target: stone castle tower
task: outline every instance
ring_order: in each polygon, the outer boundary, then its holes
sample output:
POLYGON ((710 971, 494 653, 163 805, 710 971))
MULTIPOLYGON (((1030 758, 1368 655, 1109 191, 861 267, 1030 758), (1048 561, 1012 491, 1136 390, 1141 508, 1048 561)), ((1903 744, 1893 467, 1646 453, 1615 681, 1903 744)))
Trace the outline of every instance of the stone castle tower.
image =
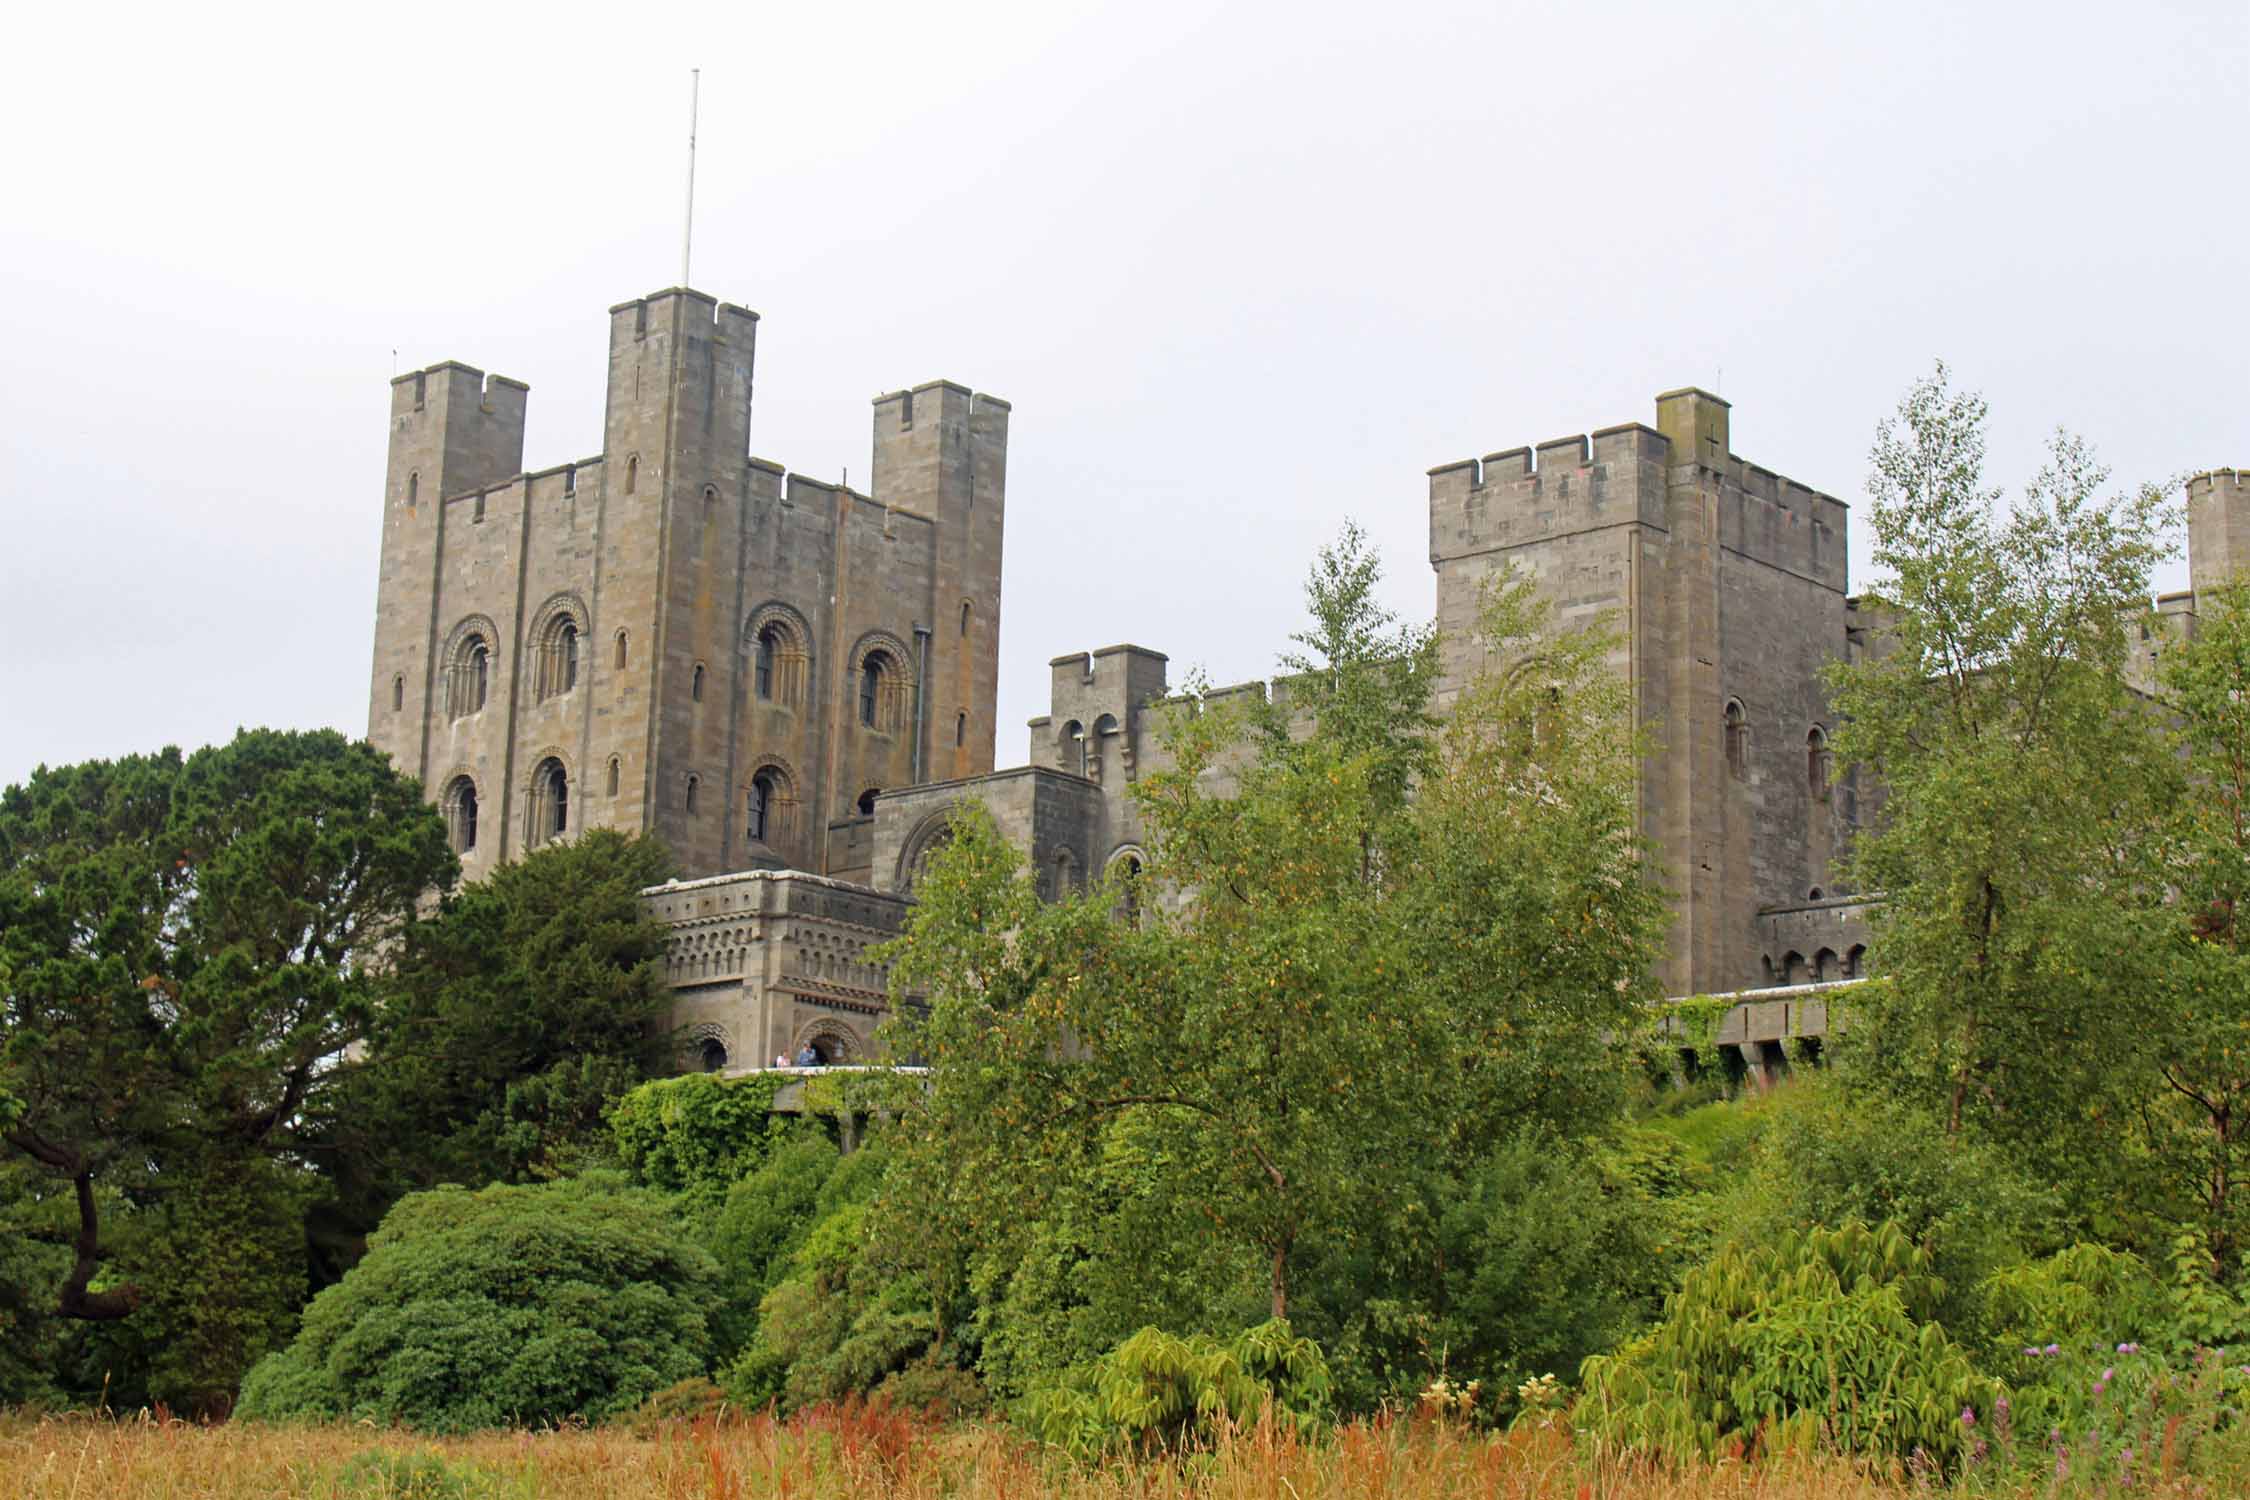
POLYGON ((870 873, 874 796, 883 791, 992 769, 1009 403, 943 380, 876 398, 869 495, 787 471, 749 454, 757 314, 678 287, 610 309, 605 426, 598 455, 526 473, 521 465, 527 386, 450 361, 394 379, 368 734, 439 803, 471 877, 545 840, 595 826, 660 834, 688 877, 777 866, 864 882, 870 873))

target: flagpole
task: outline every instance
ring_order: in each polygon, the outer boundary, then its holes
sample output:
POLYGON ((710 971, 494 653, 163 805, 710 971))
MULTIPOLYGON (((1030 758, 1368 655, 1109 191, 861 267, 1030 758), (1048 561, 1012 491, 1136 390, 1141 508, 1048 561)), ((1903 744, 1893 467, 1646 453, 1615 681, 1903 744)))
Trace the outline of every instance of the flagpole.
POLYGON ((692 244, 695 180, 695 161, 700 69, 691 69, 691 98, 686 203, 680 284, 683 288, 689 286, 692 244))

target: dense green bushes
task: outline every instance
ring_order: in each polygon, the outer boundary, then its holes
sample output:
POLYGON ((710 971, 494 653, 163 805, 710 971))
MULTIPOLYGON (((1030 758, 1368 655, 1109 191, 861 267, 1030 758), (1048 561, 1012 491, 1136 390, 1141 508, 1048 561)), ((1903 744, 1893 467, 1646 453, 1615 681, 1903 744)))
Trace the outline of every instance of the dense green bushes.
POLYGON ((704 1371, 710 1352, 705 1310, 717 1276, 708 1254, 683 1235, 669 1203, 655 1195, 599 1175, 546 1185, 433 1190, 404 1199, 385 1219, 361 1264, 311 1302, 295 1342, 258 1364, 243 1387, 241 1414, 259 1419, 361 1417, 441 1431, 603 1417, 631 1409, 651 1393, 704 1371))

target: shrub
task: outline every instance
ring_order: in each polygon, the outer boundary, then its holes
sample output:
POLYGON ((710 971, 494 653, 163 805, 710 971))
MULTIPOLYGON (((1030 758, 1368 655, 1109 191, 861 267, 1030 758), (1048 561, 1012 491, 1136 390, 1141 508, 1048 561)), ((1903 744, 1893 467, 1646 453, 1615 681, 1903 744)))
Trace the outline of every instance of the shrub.
POLYGON ((703 1310, 716 1277, 708 1254, 686 1237, 665 1199, 602 1174, 547 1185, 439 1189, 404 1198, 370 1238, 367 1257, 309 1305, 297 1340, 259 1363, 244 1384, 240 1413, 258 1419, 362 1418, 440 1431, 601 1418, 630 1409, 655 1390, 703 1372, 709 1346, 703 1310))
POLYGON ((790 1256, 803 1242, 815 1220, 824 1187, 837 1170, 838 1150, 815 1129, 779 1146, 756 1170, 731 1186, 716 1220, 709 1245, 720 1268, 722 1295, 713 1315, 714 1340, 720 1360, 726 1360, 749 1342, 755 1331, 758 1304, 780 1278, 790 1256))
POLYGON ((1178 1453, 1209 1447, 1224 1425, 1252 1422, 1268 1411, 1301 1435, 1310 1433, 1327 1410, 1330 1394, 1329 1370, 1316 1345, 1293 1334, 1285 1321, 1271 1320, 1223 1344, 1207 1334, 1180 1337, 1152 1327, 1141 1330, 1100 1359, 1066 1372, 1058 1383, 1035 1390, 1022 1404, 1021 1419, 1041 1440, 1086 1459, 1105 1453, 1178 1453))
POLYGON ((773 1097, 790 1081, 786 1075, 770 1074, 733 1079, 699 1073, 652 1081, 633 1089, 610 1108, 609 1121, 617 1153, 638 1182, 669 1192, 682 1193, 699 1212, 715 1209, 735 1182, 757 1168, 775 1142, 788 1136, 791 1122, 772 1116, 773 1097))
POLYGON ((651 1437, 668 1427, 716 1419, 729 1409, 730 1404, 724 1391, 707 1377, 695 1376, 677 1382, 650 1395, 630 1416, 629 1425, 636 1436, 651 1437))
POLYGON ((1731 1448, 1831 1449, 1852 1454, 1955 1460, 1975 1420, 1990 1416, 2001 1386, 1980 1373, 1931 1316, 1945 1293, 1927 1248, 1911 1244, 1893 1223, 1871 1229, 1853 1222, 1840 1229, 1784 1233, 1769 1247, 1730 1246, 1686 1278, 1659 1327, 1611 1357, 1592 1357, 1583 1364, 1584 1387, 1571 1420, 1594 1444, 1682 1459, 1716 1457, 1731 1448))

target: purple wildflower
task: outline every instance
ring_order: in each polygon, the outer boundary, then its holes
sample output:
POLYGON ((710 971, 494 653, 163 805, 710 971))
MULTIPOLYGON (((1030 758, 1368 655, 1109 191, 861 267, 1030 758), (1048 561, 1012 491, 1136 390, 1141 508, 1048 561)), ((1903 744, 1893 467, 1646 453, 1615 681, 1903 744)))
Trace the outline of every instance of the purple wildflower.
POLYGON ((2116 1347, 2116 1353, 2127 1355, 2137 1355, 2140 1351, 2140 1345, 2136 1342, 2121 1342, 2116 1347))
POLYGON ((2044 1348, 2044 1353, 2050 1356, 2059 1355, 2061 1352, 2059 1344, 2055 1343, 2050 1343, 2044 1348))
POLYGON ((1965 1406, 1960 1413, 1959 1421, 1965 1427, 1974 1427, 1977 1418, 1972 1407, 1965 1406))

